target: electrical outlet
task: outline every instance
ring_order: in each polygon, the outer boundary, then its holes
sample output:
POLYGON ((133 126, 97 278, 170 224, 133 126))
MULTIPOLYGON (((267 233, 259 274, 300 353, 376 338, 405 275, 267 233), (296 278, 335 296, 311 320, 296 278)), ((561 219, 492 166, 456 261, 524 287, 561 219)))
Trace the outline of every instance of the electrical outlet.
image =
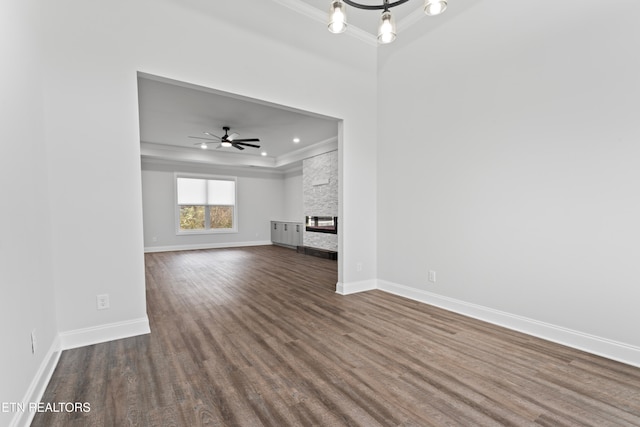
POLYGON ((436 272, 432 270, 429 270, 428 273, 428 280, 431 282, 435 283, 436 281, 436 272))
POLYGON ((109 299, 109 295, 107 294, 103 294, 101 295, 97 295, 96 298, 97 309, 100 310, 108 309, 110 306, 109 299))
POLYGON ((358 262, 356 266, 356 268, 357 272, 361 272, 363 268, 363 266, 361 262, 358 262))
POLYGON ((34 328, 31 332, 31 346, 32 354, 34 354, 35 355, 37 347, 36 335, 36 331, 34 328))

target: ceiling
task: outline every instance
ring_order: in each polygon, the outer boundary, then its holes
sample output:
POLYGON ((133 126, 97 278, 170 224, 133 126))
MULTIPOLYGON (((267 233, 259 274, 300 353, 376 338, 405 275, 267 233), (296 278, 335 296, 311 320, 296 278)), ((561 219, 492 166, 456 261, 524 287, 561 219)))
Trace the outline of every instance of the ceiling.
MULTIPOLYGON (((371 34, 377 36, 378 25, 382 11, 374 10, 364 10, 346 5, 347 13, 347 21, 348 25, 357 27, 371 34)), ((423 5, 422 1, 409 1, 409 2, 391 9, 393 15, 398 23, 402 21, 415 11, 418 11, 424 15, 422 11, 423 5)), ((331 0, 297 0, 302 3, 305 3, 318 9, 327 15, 328 18, 331 0)), ((368 5, 380 5, 384 2, 381 0, 357 0, 359 4, 368 5)))
MULTIPOLYGON (((347 21, 348 25, 347 32, 372 44, 377 45, 376 40, 381 10, 365 10, 346 5, 347 21)), ((326 25, 328 21, 329 11, 331 0, 273 0, 324 23, 326 25)), ((422 1, 410 1, 391 9, 392 14, 396 21, 399 31, 407 28, 415 23, 422 18, 425 18, 422 1)), ((358 0, 358 3, 365 5, 379 5, 383 4, 383 0, 358 0)))
POLYGON ((299 166, 301 159, 337 149, 338 119, 319 115, 207 88, 145 74, 138 74, 138 87, 141 153, 143 158, 241 166, 254 166, 284 170, 299 166), (224 135, 223 125, 230 127, 229 134, 236 132, 240 138, 260 138, 260 149, 248 147, 241 151, 233 147, 225 148, 214 142, 205 151, 199 146, 201 140, 189 137, 207 137, 206 131, 218 136, 224 135), (299 142, 294 142, 294 138, 299 138, 299 142))
MULTIPOLYGON (((339 119, 320 115, 212 89, 139 72, 138 87, 141 153, 143 159, 235 166, 252 166, 284 171, 299 167, 303 159, 337 149, 339 119), (206 137, 204 131, 220 136, 224 135, 223 126, 227 126, 241 138, 260 138, 260 148, 247 148, 241 151, 233 147, 222 148, 216 143, 209 144, 205 151, 197 144, 202 141, 189 136, 206 137), (299 138, 301 142, 293 143, 294 138, 299 138)), ((364 10, 347 6, 348 32, 363 41, 375 45, 380 11, 364 10)), ((273 0, 326 25, 330 4, 330 0, 273 0)), ((411 1, 391 9, 400 31, 423 18, 422 1, 411 1)), ((373 5, 381 4, 383 0, 359 0, 363 4, 373 5)))

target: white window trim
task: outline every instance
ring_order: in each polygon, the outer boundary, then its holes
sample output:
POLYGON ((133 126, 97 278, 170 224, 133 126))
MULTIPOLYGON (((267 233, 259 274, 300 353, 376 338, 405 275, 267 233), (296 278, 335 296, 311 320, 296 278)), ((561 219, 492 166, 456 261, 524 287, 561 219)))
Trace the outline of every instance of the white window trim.
POLYGON ((238 233, 238 184, 236 176, 226 176, 188 173, 176 172, 173 179, 174 191, 175 225, 176 235, 228 234, 238 233), (177 178, 190 178, 210 180, 234 181, 235 201, 233 212, 233 228, 229 229, 215 229, 193 230, 184 230, 180 229, 180 207, 178 204, 177 178))

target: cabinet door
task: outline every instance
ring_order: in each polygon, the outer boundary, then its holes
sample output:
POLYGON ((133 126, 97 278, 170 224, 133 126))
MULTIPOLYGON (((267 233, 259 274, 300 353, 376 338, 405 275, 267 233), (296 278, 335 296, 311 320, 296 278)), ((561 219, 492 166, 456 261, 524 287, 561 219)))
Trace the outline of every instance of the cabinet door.
POLYGON ((289 246, 294 248, 302 245, 302 241, 303 225, 300 223, 271 221, 271 242, 279 244, 289 246))
POLYGON ((271 241, 274 243, 282 243, 283 235, 283 224, 279 222, 272 221, 271 224, 271 241))
POLYGON ((283 244, 291 246, 294 245, 295 229, 295 228, 292 223, 283 223, 283 244))
POLYGON ((295 236, 294 245, 297 246, 302 246, 303 236, 303 225, 299 223, 295 223, 295 236))

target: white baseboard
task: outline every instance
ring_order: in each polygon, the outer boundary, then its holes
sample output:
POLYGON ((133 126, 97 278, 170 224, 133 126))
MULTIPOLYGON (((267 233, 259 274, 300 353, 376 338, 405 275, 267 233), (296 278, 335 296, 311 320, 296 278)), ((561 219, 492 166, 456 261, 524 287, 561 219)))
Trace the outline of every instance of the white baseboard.
POLYGON ((373 280, 368 280, 356 282, 347 283, 339 282, 336 283, 336 293, 343 295, 347 295, 355 293, 367 291, 377 289, 377 283, 375 279, 371 279, 373 280))
POLYGON ((36 413, 31 411, 27 408, 30 402, 40 402, 48 384, 58 363, 61 353, 59 337, 56 337, 46 354, 22 401, 26 406, 24 411, 17 411, 9 425, 11 427, 29 426, 36 413))
POLYGON ((26 405, 24 411, 17 411, 8 427, 20 427, 30 425, 35 414, 27 409, 30 402, 40 402, 57 365, 62 351, 70 349, 150 333, 148 317, 103 325, 59 333, 46 354, 22 401, 26 405))
POLYGON ((136 336, 150 333, 150 329, 148 317, 138 319, 108 324, 64 332, 59 333, 60 341, 60 348, 64 350, 91 345, 136 336))
POLYGON ((272 243, 269 239, 268 241, 233 242, 223 243, 213 243, 193 244, 181 245, 159 246, 152 246, 143 248, 145 253, 165 252, 178 251, 210 249, 229 248, 238 247, 257 246, 272 245, 272 243))
POLYGON ((543 322, 443 296, 426 291, 378 279, 377 286, 379 290, 435 306, 470 317, 570 347, 640 368, 640 348, 638 347, 543 322))

